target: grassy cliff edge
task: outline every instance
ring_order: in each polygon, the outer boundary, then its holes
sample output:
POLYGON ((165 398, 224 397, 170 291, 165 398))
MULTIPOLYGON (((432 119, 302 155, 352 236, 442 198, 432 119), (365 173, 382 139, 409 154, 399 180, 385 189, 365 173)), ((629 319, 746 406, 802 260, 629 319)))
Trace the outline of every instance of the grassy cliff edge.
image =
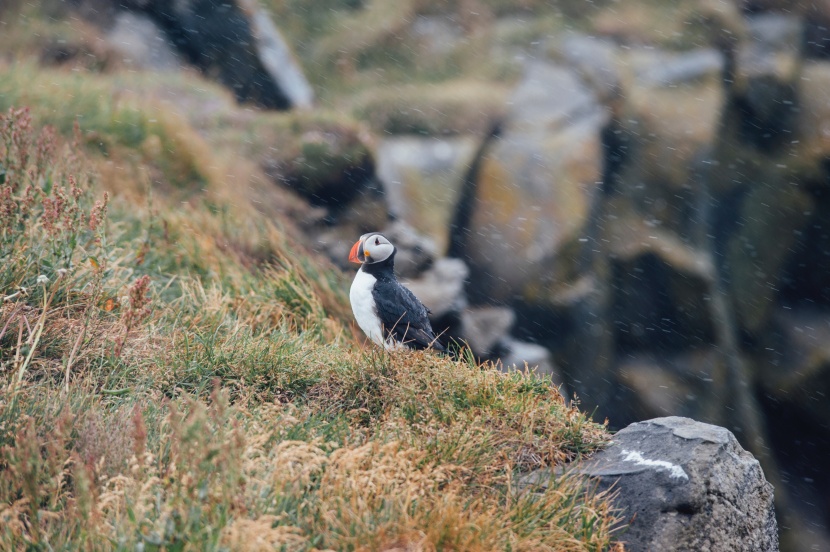
POLYGON ((221 163, 207 170, 200 160, 208 145, 182 121, 158 106, 89 103, 90 128, 73 124, 25 85, 19 101, 33 100, 31 109, 11 108, 0 117, 0 495, 0 549, 289 550, 600 550, 610 548, 615 517, 607 496, 596 495, 581 478, 563 475, 541 492, 515 490, 514 476, 535 468, 563 465, 607 441, 607 431, 563 400, 550 381, 532 374, 502 374, 492 367, 420 353, 387 354, 364 346, 353 330, 345 297, 346 277, 314 257, 287 231, 236 195, 221 163))

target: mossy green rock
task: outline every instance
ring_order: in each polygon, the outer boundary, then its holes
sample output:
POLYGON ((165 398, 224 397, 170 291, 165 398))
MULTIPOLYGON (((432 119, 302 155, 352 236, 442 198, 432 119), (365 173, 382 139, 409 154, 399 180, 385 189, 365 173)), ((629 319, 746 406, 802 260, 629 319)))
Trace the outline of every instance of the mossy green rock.
POLYGON ((314 205, 343 207, 355 198, 367 185, 374 176, 375 164, 368 142, 368 138, 358 125, 348 121, 331 120, 324 117, 298 116, 287 124, 281 122, 262 130, 274 136, 269 149, 262 148, 262 165, 273 180, 290 188, 314 205))

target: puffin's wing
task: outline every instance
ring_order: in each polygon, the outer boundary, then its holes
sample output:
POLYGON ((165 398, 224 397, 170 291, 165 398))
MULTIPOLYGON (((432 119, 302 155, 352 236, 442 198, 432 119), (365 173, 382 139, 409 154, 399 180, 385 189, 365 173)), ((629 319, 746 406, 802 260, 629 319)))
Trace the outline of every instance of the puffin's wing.
POLYGON ((409 344, 411 339, 414 343, 414 348, 424 348, 431 347, 440 351, 445 351, 445 347, 440 342, 435 334, 428 317, 430 311, 417 298, 412 291, 402 285, 398 285, 412 304, 416 305, 418 309, 412 309, 418 313, 408 322, 409 326, 399 327, 395 327, 396 335, 400 340, 409 344))
POLYGON ((396 340, 416 349, 422 349, 430 347, 440 351, 445 350, 443 346, 436 338, 428 318, 428 311, 409 289, 405 288, 397 282, 390 282, 384 285, 377 286, 373 294, 376 303, 378 315, 386 331, 396 340))

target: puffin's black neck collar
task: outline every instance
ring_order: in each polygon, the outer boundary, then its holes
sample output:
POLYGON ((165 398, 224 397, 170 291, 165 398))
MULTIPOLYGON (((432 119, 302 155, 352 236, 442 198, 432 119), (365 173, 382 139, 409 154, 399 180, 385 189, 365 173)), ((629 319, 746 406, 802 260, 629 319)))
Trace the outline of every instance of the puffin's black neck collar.
POLYGON ((394 276, 394 258, 397 250, 393 250, 393 253, 387 258, 381 261, 370 263, 364 263, 362 266, 362 270, 367 273, 376 276, 376 277, 380 275, 394 276))

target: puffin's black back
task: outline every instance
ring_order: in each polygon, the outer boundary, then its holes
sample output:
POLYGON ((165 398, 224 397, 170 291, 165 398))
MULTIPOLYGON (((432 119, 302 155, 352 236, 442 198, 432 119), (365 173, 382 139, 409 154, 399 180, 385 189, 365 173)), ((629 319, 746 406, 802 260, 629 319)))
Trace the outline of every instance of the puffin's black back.
POLYGON ((439 351, 445 351, 444 347, 437 339, 431 326, 428 316, 429 311, 417 298, 413 293, 398 282, 394 274, 394 253, 388 259, 375 263, 363 264, 362 269, 376 278, 372 293, 378 316, 383 326, 385 335, 390 335, 396 340, 416 349, 423 349, 431 347, 439 351))

